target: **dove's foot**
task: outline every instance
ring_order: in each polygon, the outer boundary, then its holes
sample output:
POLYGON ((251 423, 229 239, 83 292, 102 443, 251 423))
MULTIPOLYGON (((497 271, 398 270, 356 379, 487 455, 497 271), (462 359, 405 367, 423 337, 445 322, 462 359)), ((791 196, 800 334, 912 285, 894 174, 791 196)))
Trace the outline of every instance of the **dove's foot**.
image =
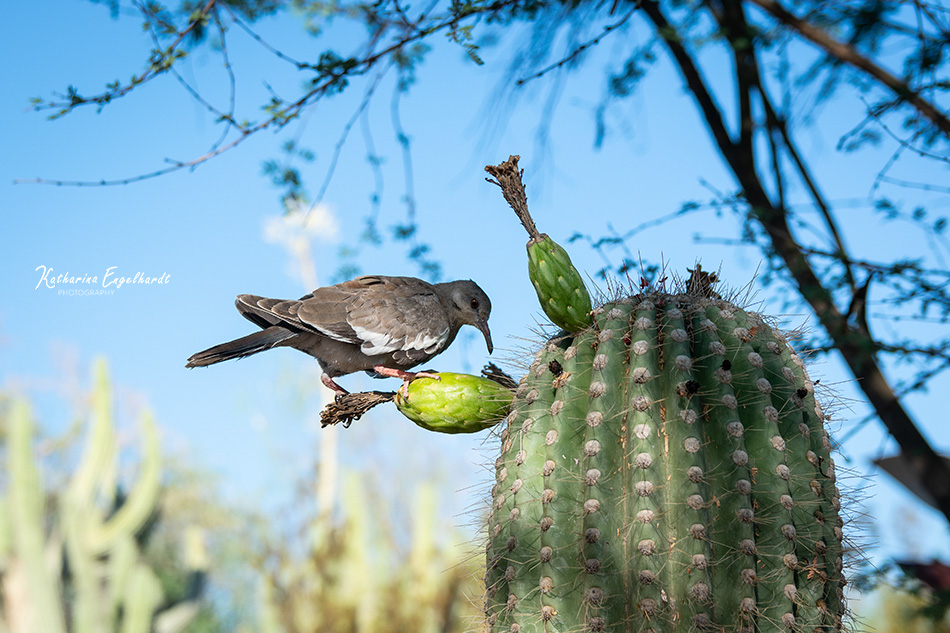
POLYGON ((439 375, 435 373, 423 372, 410 372, 377 365, 373 367, 373 371, 381 376, 401 378, 404 382, 400 389, 400 393, 406 398, 408 398, 408 387, 410 382, 417 377, 425 377, 432 378, 436 380, 440 380, 439 375))
POLYGON ((329 388, 338 394, 345 395, 349 393, 346 389, 340 386, 336 383, 326 374, 322 374, 321 379, 322 383, 329 388))

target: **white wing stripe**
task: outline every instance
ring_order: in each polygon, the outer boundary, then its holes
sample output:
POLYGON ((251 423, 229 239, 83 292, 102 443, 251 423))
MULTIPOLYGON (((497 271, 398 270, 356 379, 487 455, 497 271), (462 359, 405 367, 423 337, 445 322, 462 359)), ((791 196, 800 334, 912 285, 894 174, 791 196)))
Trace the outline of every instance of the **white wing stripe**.
POLYGON ((368 355, 374 355, 394 352, 401 350, 423 350, 430 354, 446 340, 449 331, 447 327, 436 336, 420 333, 412 340, 395 339, 387 333, 381 333, 357 326, 351 324, 358 338, 362 340, 361 351, 368 355))
MULTIPOLYGON (((318 326, 310 323, 304 322, 307 325, 329 338, 346 343, 353 343, 352 337, 343 336, 330 330, 318 326)), ((365 340, 360 336, 358 331, 357 334, 361 340, 365 340)))

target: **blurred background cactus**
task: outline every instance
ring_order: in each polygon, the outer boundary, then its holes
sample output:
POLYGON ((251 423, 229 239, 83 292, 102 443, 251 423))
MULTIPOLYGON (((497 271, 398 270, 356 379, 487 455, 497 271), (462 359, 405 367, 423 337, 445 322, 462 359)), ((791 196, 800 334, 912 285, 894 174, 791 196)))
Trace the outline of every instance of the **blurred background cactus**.
POLYGON ((272 542, 260 564, 262 572, 258 606, 259 619, 255 630, 261 633, 359 632, 364 633, 463 633, 476 629, 482 618, 480 602, 484 567, 480 550, 448 522, 438 506, 434 482, 412 492, 407 499, 388 500, 373 492, 379 488, 361 474, 351 473, 344 479, 342 513, 332 519, 316 517, 304 522, 298 536, 272 542), (400 513, 409 518, 408 534, 397 524, 400 513))
POLYGON ((174 459, 162 458, 157 424, 145 414, 138 428, 141 446, 134 477, 124 486, 119 460, 124 451, 114 419, 112 390, 104 362, 96 366, 89 415, 76 464, 64 475, 62 463, 71 463, 77 430, 66 431, 65 439, 43 437, 24 399, 0 400, 0 590, 0 633, 183 633, 256 632, 267 633, 328 632, 393 633, 406 631, 464 633, 479 622, 484 562, 470 535, 440 511, 439 492, 434 481, 394 499, 386 495, 370 473, 350 470, 339 472, 329 455, 301 489, 292 515, 250 513, 235 502, 221 502, 207 476, 174 459), (312 503, 325 493, 325 502, 312 503))
POLYGON ((92 397, 92 414, 80 460, 65 488, 52 490, 45 488, 34 439, 34 427, 29 406, 21 400, 3 408, 3 426, 6 449, 6 472, 0 516, 0 578, 3 590, 0 630, 11 633, 96 633, 110 631, 172 633, 184 631, 199 612, 199 600, 207 563, 200 532, 192 532, 182 556, 186 567, 183 590, 172 600, 163 590, 163 582, 141 554, 158 501, 161 484, 161 458, 156 425, 148 414, 142 419, 142 457, 137 478, 126 492, 118 482, 119 447, 112 415, 112 396, 104 362, 96 365, 96 382, 92 397))

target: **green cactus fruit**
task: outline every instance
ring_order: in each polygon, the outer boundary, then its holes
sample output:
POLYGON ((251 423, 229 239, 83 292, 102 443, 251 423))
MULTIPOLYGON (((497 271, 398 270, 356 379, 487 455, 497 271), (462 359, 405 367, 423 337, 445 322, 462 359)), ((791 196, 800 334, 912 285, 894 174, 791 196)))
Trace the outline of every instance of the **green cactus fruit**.
POLYGON ((527 247, 529 262, 529 277, 536 290, 540 302, 545 313, 554 324, 569 332, 576 332, 592 325, 591 308, 591 299, 580 274, 573 265, 567 252, 546 234, 542 234, 528 242, 527 247))
POLYGON ((803 365, 784 337, 761 317, 714 297, 656 292, 595 309, 595 326, 548 342, 520 384, 501 439, 489 526, 486 611, 492 631, 525 633, 562 631, 786 633, 838 631, 844 611, 840 503, 824 420, 803 365))
POLYGON ((446 433, 474 433, 496 424, 508 414, 512 401, 511 390, 487 378, 464 374, 442 372, 438 374, 439 379, 418 377, 408 385, 408 399, 398 392, 395 400, 398 410, 418 425, 428 430, 446 433))

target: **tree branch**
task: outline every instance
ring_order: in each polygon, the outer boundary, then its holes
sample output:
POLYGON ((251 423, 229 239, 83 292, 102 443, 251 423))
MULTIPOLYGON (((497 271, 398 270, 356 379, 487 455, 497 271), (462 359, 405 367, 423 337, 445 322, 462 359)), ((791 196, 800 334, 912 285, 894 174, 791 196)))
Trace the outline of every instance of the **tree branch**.
POLYGON ((675 61, 680 68, 689 89, 695 98, 720 151, 731 164, 730 156, 735 154, 736 147, 724 123, 721 113, 703 79, 701 74, 683 45, 682 40, 675 27, 671 25, 662 12, 656 0, 647 0, 642 3, 643 11, 653 23, 657 32, 668 48, 675 61))
MULTIPOLYGON (((817 205, 839 254, 839 260, 844 269, 846 279, 852 294, 859 291, 849 262, 850 258, 830 209, 792 139, 784 119, 778 115, 762 79, 754 48, 754 35, 749 27, 740 0, 725 0, 726 11, 720 23, 734 52, 739 87, 746 86, 749 93, 753 87, 759 92, 772 144, 777 132, 803 182, 817 205)), ((773 161, 777 190, 780 194, 777 206, 784 208, 781 175, 777 157, 773 155, 773 161)), ((746 151, 753 160, 754 150, 751 137, 748 142, 740 144, 739 152, 746 151)), ((749 109, 750 94, 744 96, 740 92, 740 110, 749 109)), ((748 125, 751 136, 753 125, 750 119, 748 125)))
POLYGON ((656 1, 643 3, 644 10, 663 39, 694 97, 719 148, 744 192, 753 214, 768 234, 773 249, 784 261, 800 294, 813 308, 820 322, 843 357, 879 417, 907 457, 921 463, 921 481, 933 496, 941 512, 950 520, 950 468, 935 452, 903 407, 877 362, 873 341, 867 331, 850 327, 845 316, 836 306, 830 291, 825 287, 803 253, 789 227, 787 210, 773 205, 756 169, 755 144, 744 149, 752 155, 739 156, 739 149, 724 132, 721 117, 698 69, 682 45, 674 27, 669 24, 656 1))
POLYGON ((906 83, 850 46, 835 39, 815 25, 792 14, 776 0, 749 0, 761 8, 808 40, 822 48, 834 58, 866 73, 893 91, 899 99, 908 102, 950 138, 950 119, 932 103, 923 97, 906 83))
POLYGON ((757 83, 757 73, 754 65, 753 44, 753 35, 746 21, 741 2, 736 0, 722 0, 719 10, 713 9, 712 13, 717 20, 733 54, 733 60, 736 78, 737 99, 739 106, 739 138, 737 144, 737 156, 751 156, 753 139, 755 129, 752 108, 752 92, 757 83))
MULTIPOLYGON (((236 122, 230 114, 222 117, 239 135, 225 145, 220 139, 210 151, 190 160, 166 160, 169 166, 146 173, 124 178, 77 181, 38 178, 13 180, 17 184, 45 184, 82 187, 124 185, 157 177, 184 169, 193 169, 242 143, 251 136, 269 128, 281 128, 298 117, 304 109, 338 88, 340 81, 367 74, 383 59, 400 51, 408 45, 444 30, 455 28, 465 20, 474 19, 481 15, 496 13, 518 4, 519 0, 496 0, 488 4, 470 7, 435 18, 432 24, 423 29, 415 28, 381 50, 359 58, 339 59, 325 67, 296 61, 277 51, 279 58, 297 65, 300 70, 316 70, 319 74, 308 82, 312 88, 293 102, 285 102, 274 95, 270 104, 263 108, 269 117, 255 124, 236 122)), ((210 0, 158 59, 155 52, 149 69, 126 85, 114 85, 106 92, 89 98, 71 93, 69 101, 34 106, 35 110, 57 107, 63 108, 56 116, 61 116, 81 105, 97 103, 101 106, 120 96, 124 96, 138 85, 168 71, 180 54, 176 49, 186 35, 192 30, 211 12, 217 0, 210 0)), ((276 51, 257 36, 257 41, 272 51, 276 51)), ((379 31, 372 41, 380 38, 379 31)))
POLYGON ((828 204, 819 190, 816 182, 803 160, 788 132, 787 125, 784 119, 778 116, 764 87, 760 85, 759 90, 763 103, 768 125, 780 134, 787 152, 816 205, 825 222, 837 252, 838 259, 844 268, 846 279, 852 293, 857 292, 857 285, 850 264, 850 257, 847 252, 842 238, 828 204))
POLYGON ((599 44, 604 37, 625 24, 634 14, 639 6, 636 2, 633 7, 617 22, 608 25, 604 27, 601 33, 578 46, 566 56, 544 68, 526 77, 520 78, 515 81, 515 85, 521 86, 531 81, 542 77, 548 73, 564 66, 580 56, 587 49, 599 44))
MULTIPOLYGON (((139 86, 171 70, 175 62, 186 54, 178 48, 190 33, 205 23, 218 0, 208 0, 204 6, 191 16, 187 27, 176 34, 177 36, 171 44, 163 49, 159 48, 153 49, 148 68, 139 75, 135 76, 125 85, 116 84, 109 86, 107 91, 92 97, 82 97, 71 86, 68 92, 66 101, 43 103, 41 99, 34 100, 33 110, 38 111, 57 108, 60 110, 49 117, 54 119, 61 117, 79 106, 93 104, 97 104, 100 108, 114 100, 123 97, 139 86)), ((141 11, 147 15, 147 8, 140 7, 141 11)))

